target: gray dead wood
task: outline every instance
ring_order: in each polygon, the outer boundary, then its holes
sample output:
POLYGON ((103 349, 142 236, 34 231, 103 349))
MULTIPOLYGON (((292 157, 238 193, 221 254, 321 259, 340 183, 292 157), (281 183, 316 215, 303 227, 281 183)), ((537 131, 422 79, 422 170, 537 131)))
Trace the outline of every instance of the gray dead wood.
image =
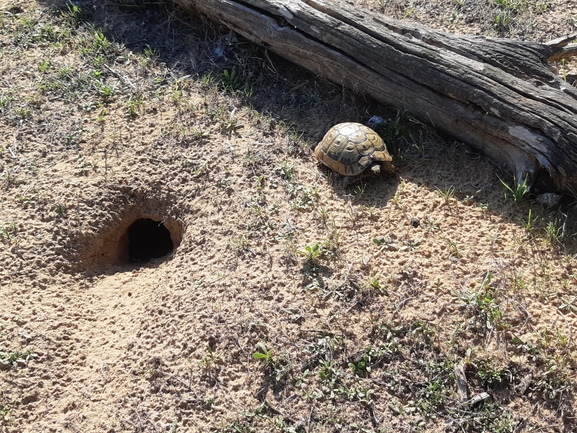
POLYGON ((539 189, 577 191, 577 90, 550 71, 548 61, 570 56, 575 53, 574 35, 544 44, 478 36, 457 36, 432 30, 415 23, 393 20, 363 11, 339 0, 175 0, 181 7, 202 13, 252 41, 321 76, 359 92, 367 93, 377 100, 410 112, 417 118, 469 145, 511 170, 519 182, 525 179, 539 189))

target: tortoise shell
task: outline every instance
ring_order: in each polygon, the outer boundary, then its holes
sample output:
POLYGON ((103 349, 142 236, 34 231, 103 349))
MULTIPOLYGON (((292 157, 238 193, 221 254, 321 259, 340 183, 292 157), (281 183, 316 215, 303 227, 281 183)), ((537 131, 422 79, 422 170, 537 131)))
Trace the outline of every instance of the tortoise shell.
POLYGON ((348 122, 335 125, 329 130, 315 149, 315 154, 318 160, 339 174, 346 176, 358 176, 375 162, 388 162, 393 160, 388 152, 385 144, 379 135, 374 131, 365 125, 357 123, 348 122))

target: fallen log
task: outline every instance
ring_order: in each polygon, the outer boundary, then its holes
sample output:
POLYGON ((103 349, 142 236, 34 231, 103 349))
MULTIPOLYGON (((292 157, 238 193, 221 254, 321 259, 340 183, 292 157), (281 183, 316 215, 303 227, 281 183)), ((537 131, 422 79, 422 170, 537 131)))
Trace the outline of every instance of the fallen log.
POLYGON ((577 89, 562 80, 549 69, 547 62, 574 55, 577 48, 572 42, 577 35, 559 39, 547 44, 478 36, 457 36, 429 29, 419 24, 393 20, 363 11, 341 1, 306 0, 174 0, 184 8, 199 12, 223 24, 248 39, 323 77, 357 91, 366 93, 380 101, 410 112, 417 118, 466 143, 511 170, 519 183, 525 180, 537 190, 577 191, 577 89))

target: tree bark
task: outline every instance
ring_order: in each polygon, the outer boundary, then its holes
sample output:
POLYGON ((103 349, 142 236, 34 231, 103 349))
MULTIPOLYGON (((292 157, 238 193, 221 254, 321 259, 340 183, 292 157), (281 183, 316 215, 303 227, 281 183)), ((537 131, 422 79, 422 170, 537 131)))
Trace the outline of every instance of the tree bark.
POLYGON ((548 67, 548 60, 566 57, 575 53, 574 35, 544 44, 478 36, 456 36, 429 29, 418 24, 373 15, 336 0, 174 0, 184 8, 199 11, 252 41, 321 76, 359 92, 363 92, 382 102, 410 112, 417 118, 455 137, 509 168, 520 182, 525 179, 539 190, 577 191, 577 90, 554 74, 548 67))

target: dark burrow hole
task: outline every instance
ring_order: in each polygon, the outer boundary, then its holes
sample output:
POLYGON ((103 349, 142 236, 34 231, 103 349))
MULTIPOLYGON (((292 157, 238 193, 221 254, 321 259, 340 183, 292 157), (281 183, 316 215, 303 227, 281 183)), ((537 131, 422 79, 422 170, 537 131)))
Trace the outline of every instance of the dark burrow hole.
POLYGON ((129 257, 132 262, 146 262, 153 258, 159 258, 165 256, 173 250, 174 246, 171 238, 170 231, 166 228, 162 222, 146 218, 141 218, 132 223, 128 229, 128 239, 129 257))

